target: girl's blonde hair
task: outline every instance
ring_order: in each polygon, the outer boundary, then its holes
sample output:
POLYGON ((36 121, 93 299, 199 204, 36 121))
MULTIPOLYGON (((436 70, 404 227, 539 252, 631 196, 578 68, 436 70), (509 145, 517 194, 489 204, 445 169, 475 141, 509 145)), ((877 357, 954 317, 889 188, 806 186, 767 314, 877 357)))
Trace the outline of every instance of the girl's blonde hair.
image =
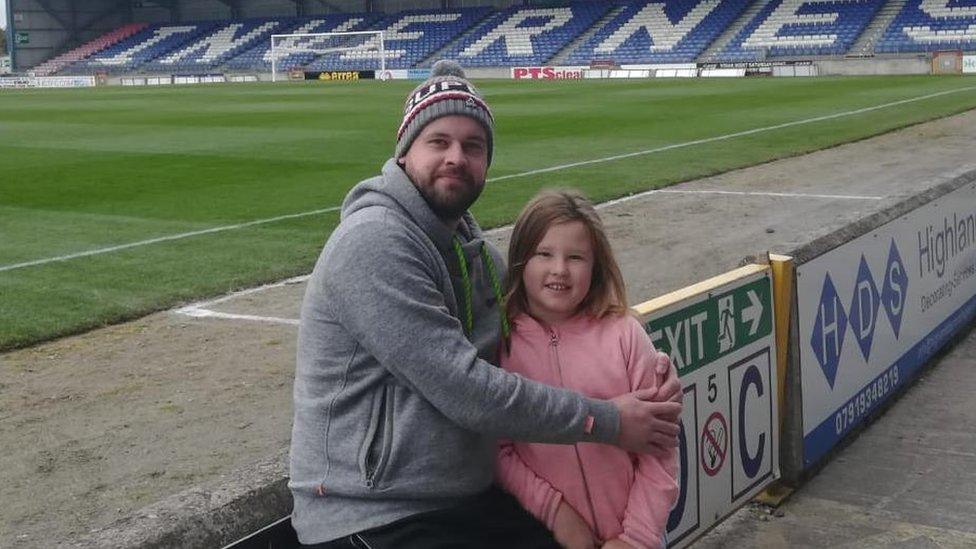
POLYGON ((508 253, 508 290, 505 297, 508 317, 510 321, 520 313, 528 312, 528 302, 523 280, 525 266, 550 227, 557 224, 576 221, 582 222, 590 236, 593 250, 593 270, 590 288, 586 296, 580 304, 580 311, 586 311, 597 319, 610 315, 623 315, 628 311, 624 281, 608 240, 604 226, 592 203, 579 191, 567 189, 549 189, 541 191, 524 207, 515 224, 508 253))

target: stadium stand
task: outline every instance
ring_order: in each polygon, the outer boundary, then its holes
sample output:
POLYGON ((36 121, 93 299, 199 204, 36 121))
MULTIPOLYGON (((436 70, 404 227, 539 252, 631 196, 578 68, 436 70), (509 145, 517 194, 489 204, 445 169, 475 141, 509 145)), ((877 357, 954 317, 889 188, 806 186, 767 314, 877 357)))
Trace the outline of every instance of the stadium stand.
MULTIPOLYGON (((456 10, 419 10, 405 11, 386 18, 372 26, 371 30, 384 30, 384 44, 387 69, 411 68, 458 37, 483 19, 491 11, 488 7, 456 10)), ((379 56, 376 50, 323 54, 306 67, 310 70, 347 70, 369 68, 379 68, 379 56)), ((362 44, 367 40, 378 42, 378 37, 350 39, 347 46, 362 44)))
MULTIPOLYGON (((275 32, 272 34, 302 34, 359 31, 367 29, 382 17, 377 14, 342 14, 317 17, 306 20, 301 20, 290 28, 275 32)), ((324 39, 310 36, 303 38, 288 38, 277 43, 278 48, 276 66, 278 70, 287 70, 303 67, 312 62, 330 44, 324 39)), ((226 62, 228 68, 240 70, 254 70, 269 71, 271 67, 271 53, 270 40, 266 40, 226 62)))
POLYGON ((894 19, 901 11, 905 4, 905 0, 886 0, 881 7, 875 16, 848 51, 848 55, 864 57, 873 55, 877 44, 888 27, 892 23, 894 19))
POLYGON ((118 74, 134 71, 142 65, 175 49, 218 26, 217 22, 195 24, 167 25, 156 24, 148 27, 127 39, 123 40, 88 58, 72 65, 62 72, 68 74, 84 74, 101 71, 118 74))
POLYGON ((206 33, 175 48, 171 51, 140 67, 142 71, 175 72, 195 72, 211 70, 243 52, 262 43, 268 43, 272 33, 279 33, 294 26, 297 22, 292 18, 260 18, 221 23, 206 33))
POLYGON ((976 2, 959 0, 910 0, 896 17, 876 46, 876 53, 899 53, 953 50, 976 51, 976 2))
POLYGON ((116 29, 78 47, 48 60, 34 68, 33 72, 38 76, 45 76, 53 74, 70 65, 92 55, 129 37, 144 29, 147 25, 143 23, 132 23, 116 29))
POLYGON ((761 61, 769 58, 789 56, 813 56, 845 54, 882 5, 883 0, 839 0, 819 2, 812 2, 805 0, 772 0, 752 19, 716 57, 718 61, 730 62, 743 61, 761 61))
MULTIPOLYGON (((423 67, 435 57, 454 58, 467 67, 497 67, 554 63, 579 66, 609 59, 618 64, 763 61, 772 58, 834 56, 850 53, 856 41, 858 55, 955 50, 976 51, 976 0, 891 0, 892 5, 880 12, 886 0, 594 0, 557 6, 514 6, 497 11, 490 7, 412 10, 395 13, 348 13, 301 17, 270 17, 177 24, 128 24, 34 68, 35 74, 148 73, 198 73, 217 70, 268 71, 271 67, 270 35, 383 30, 387 69, 423 67)), ((377 47, 350 52, 347 48, 379 41, 376 36, 286 38, 279 45, 278 69, 351 70, 379 68, 377 47)))
POLYGON ((571 53, 566 62, 571 65, 585 65, 596 59, 610 59, 618 63, 655 63, 692 62, 744 9, 749 0, 668 0, 664 2, 641 1, 625 3, 618 15, 600 29, 588 40, 571 53))
POLYGON ((560 7, 511 7, 488 17, 485 22, 458 43, 443 52, 443 57, 457 59, 463 66, 488 66, 539 65, 545 63, 601 18, 612 7, 608 2, 592 1, 584 3, 575 3, 560 7))

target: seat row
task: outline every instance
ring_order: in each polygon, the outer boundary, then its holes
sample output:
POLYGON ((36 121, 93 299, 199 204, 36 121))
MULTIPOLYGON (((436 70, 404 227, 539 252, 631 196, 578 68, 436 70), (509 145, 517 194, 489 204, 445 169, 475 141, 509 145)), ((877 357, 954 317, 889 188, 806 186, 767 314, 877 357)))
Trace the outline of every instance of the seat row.
MULTIPOLYGON (((282 17, 179 24, 127 25, 39 66, 38 71, 66 74, 196 71, 224 68, 266 71, 272 66, 271 34, 307 34, 375 30, 384 32, 384 65, 388 68, 414 68, 433 56, 454 58, 467 66, 538 65, 555 62, 567 65, 585 65, 598 58, 623 63, 690 62, 699 58, 756 1, 762 6, 714 55, 715 60, 741 61, 782 56, 838 55, 846 53, 874 17, 885 0, 593 0, 554 6, 513 6, 499 11, 489 7, 433 10, 409 10, 390 15, 353 13, 306 17, 282 17)), ((926 0, 909 0, 876 43, 876 51, 884 53, 960 49, 976 51, 976 9, 971 0, 946 0, 945 5, 926 0)), ((377 36, 280 38, 274 53, 276 66, 283 69, 346 70, 380 67, 377 36)))

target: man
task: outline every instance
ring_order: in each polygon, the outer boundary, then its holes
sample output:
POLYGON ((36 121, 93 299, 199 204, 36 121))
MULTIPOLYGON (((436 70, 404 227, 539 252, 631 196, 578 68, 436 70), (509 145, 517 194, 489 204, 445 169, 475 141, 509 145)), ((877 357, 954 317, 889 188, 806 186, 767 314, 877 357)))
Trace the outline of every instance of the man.
MULTIPOLYGON (((394 157, 385 163, 380 176, 359 183, 344 200, 341 222, 327 242, 310 278, 302 309, 295 387, 290 486, 295 502, 292 522, 302 543, 332 548, 373 547, 553 547, 557 544, 545 527, 519 508, 514 499, 491 487, 496 437, 555 443, 593 442, 614 444, 633 452, 647 452, 674 446, 680 403, 680 390, 673 368, 665 361, 657 367, 670 375, 660 393, 628 394, 606 402, 532 382, 493 366, 500 333, 508 329, 500 312, 503 264, 499 252, 483 240, 481 231, 468 211, 482 191, 493 150, 493 121, 489 108, 455 63, 439 62, 430 79, 408 96, 394 157)), ((557 529, 556 538, 568 542, 572 536, 557 529)))

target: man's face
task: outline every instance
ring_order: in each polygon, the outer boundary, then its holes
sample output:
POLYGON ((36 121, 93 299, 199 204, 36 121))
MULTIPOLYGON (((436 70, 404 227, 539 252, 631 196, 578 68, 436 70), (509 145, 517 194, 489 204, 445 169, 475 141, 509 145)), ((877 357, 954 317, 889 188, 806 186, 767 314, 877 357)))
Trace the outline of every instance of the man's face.
POLYGON ((484 187, 488 162, 486 132, 480 123, 467 116, 451 115, 437 119, 426 125, 404 156, 398 159, 409 177, 438 217, 446 221, 456 221, 477 199, 484 187))

